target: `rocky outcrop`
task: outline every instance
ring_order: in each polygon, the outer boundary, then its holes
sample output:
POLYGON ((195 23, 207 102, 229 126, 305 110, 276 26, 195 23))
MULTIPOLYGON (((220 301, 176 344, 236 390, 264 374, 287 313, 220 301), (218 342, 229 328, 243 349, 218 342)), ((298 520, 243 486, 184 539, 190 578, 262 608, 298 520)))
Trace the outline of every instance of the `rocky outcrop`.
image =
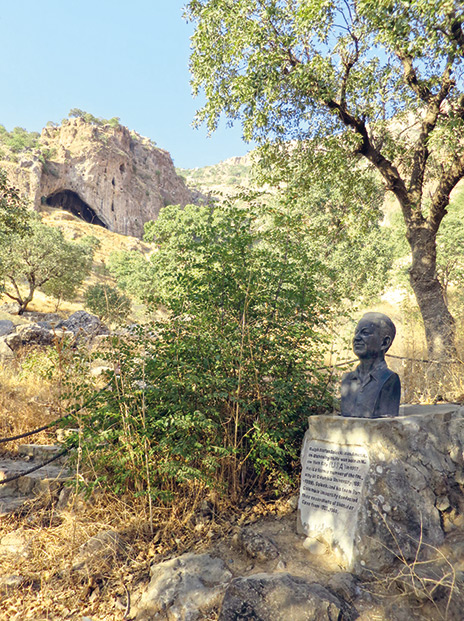
POLYGON ((53 331, 37 324, 25 324, 18 327, 15 332, 7 335, 4 340, 9 348, 14 352, 23 347, 34 346, 47 346, 52 344, 54 340, 54 335, 53 331))
POLYGON ((39 150, 30 150, 20 153, 17 162, 2 162, 2 167, 6 168, 10 180, 30 201, 37 211, 45 204, 66 209, 88 221, 104 226, 113 232, 139 237, 143 236, 143 223, 157 218, 161 207, 170 204, 185 205, 194 201, 197 195, 187 188, 182 178, 176 174, 172 160, 168 152, 158 148, 150 141, 120 125, 96 125, 79 118, 65 120, 60 127, 44 127, 39 142, 39 150))
MULTIPOLYGON (((110 333, 109 329, 101 322, 99 318, 85 311, 81 310, 71 315, 67 320, 39 321, 15 326, 12 321, 4 320, 0 322, 0 360, 6 361, 23 348, 51 346, 58 339, 67 338, 72 345, 81 342, 94 343, 98 336, 104 337, 110 333)), ((40 316, 37 312, 34 316, 40 316)))
POLYGON ((58 323, 56 328, 63 329, 72 333, 76 337, 82 337, 86 340, 89 340, 93 337, 99 335, 109 335, 109 329, 102 323, 98 317, 83 310, 79 310, 72 314, 69 318, 58 323))

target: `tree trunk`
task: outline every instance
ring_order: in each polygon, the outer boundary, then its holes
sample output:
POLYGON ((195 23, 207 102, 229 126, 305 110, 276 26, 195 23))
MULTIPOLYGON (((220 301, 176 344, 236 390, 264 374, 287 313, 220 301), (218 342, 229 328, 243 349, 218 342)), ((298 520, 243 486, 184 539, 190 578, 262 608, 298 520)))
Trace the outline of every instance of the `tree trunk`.
POLYGON ((410 282, 419 306, 424 325, 427 345, 429 354, 434 360, 455 355, 455 322, 447 307, 443 289, 437 277, 436 268, 436 233, 429 227, 427 222, 423 222, 419 227, 409 227, 407 236, 412 252, 412 265, 409 271, 410 282))

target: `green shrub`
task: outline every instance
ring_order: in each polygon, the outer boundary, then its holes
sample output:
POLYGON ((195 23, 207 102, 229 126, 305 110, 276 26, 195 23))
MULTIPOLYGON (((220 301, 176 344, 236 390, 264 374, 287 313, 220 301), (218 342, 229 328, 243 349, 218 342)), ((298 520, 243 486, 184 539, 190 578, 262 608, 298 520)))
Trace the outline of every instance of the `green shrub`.
POLYGON ((85 293, 85 307, 91 312, 95 314, 101 319, 105 321, 109 321, 118 322, 124 320, 130 312, 131 306, 130 301, 125 295, 121 293, 115 288, 105 284, 97 284, 88 287, 85 293))
POLYGON ((105 354, 119 369, 112 390, 100 395, 83 421, 84 452, 97 474, 94 483, 105 482, 121 493, 130 488, 164 499, 193 480, 227 491, 236 498, 256 487, 276 489, 289 482, 297 462, 308 415, 319 411, 327 403, 326 383, 317 371, 325 347, 321 333, 328 302, 316 283, 321 267, 301 240, 301 227, 286 207, 265 210, 252 204, 246 209, 235 206, 201 207, 190 205, 184 209, 172 206, 163 209, 157 221, 146 226, 146 239, 160 245, 151 258, 154 300, 168 310, 170 316, 113 342, 113 349, 105 354))
POLYGON ((38 147, 38 140, 41 135, 37 132, 29 132, 25 129, 20 127, 16 127, 10 132, 7 131, 4 126, 0 126, 0 141, 10 149, 14 153, 18 153, 28 148, 34 148, 38 147))

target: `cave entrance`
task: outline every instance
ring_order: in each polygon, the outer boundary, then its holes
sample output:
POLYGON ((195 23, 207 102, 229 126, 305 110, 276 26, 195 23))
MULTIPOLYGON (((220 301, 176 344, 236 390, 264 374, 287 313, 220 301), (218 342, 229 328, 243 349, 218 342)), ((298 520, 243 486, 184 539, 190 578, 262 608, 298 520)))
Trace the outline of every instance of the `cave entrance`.
POLYGON ((80 198, 78 194, 69 190, 61 190, 48 196, 45 201, 47 205, 64 209, 65 210, 80 218, 86 222, 108 228, 106 224, 100 219, 92 208, 80 198))

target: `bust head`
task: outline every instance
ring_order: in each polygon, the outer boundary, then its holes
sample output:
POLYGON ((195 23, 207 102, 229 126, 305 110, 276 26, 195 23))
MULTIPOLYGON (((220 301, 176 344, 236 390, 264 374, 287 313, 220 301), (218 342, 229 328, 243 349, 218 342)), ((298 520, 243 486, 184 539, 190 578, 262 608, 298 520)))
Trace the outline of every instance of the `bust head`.
POLYGON ((383 358, 393 342, 396 332, 395 326, 389 317, 382 313, 370 312, 363 316, 357 325, 353 341, 353 351, 358 358, 363 359, 383 358))

